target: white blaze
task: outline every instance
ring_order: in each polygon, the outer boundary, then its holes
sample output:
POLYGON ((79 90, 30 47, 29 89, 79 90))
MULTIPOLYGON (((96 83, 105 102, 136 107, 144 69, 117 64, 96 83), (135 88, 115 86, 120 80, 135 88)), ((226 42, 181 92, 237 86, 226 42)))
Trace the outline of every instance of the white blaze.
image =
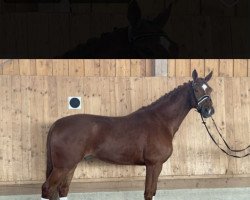
POLYGON ((207 85, 205 84, 203 84, 202 87, 204 91, 207 89, 207 85))

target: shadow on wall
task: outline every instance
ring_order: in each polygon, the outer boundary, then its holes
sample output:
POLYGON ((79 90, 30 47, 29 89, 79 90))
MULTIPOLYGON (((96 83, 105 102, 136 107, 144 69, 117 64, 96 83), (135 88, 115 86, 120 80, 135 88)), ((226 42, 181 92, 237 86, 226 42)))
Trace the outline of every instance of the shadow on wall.
POLYGON ((81 57, 90 58, 111 58, 115 57, 122 58, 167 58, 171 57, 173 58, 178 56, 178 45, 170 39, 163 29, 167 22, 169 18, 172 6, 172 3, 165 9, 157 17, 152 20, 147 20, 142 18, 140 9, 136 0, 133 0, 129 5, 127 13, 127 18, 129 22, 129 26, 122 28, 117 28, 112 32, 107 33, 103 33, 100 38, 93 38, 88 40, 86 44, 80 44, 74 49, 66 53, 62 58, 83 58, 81 57))
POLYGON ((56 57, 75 58, 185 58, 213 58, 217 57, 224 58, 245 58, 250 56, 250 41, 248 35, 250 34, 249 19, 249 4, 247 0, 196 0, 191 2, 184 0, 161 0, 157 1, 149 0, 131 0, 118 1, 114 0, 105 2, 92 0, 87 3, 79 3, 81 0, 59 0, 55 3, 19 3, 9 3, 16 0, 6 0, 1 2, 0 7, 0 26, 5 28, 0 29, 0 56, 3 58, 52 58, 56 57))

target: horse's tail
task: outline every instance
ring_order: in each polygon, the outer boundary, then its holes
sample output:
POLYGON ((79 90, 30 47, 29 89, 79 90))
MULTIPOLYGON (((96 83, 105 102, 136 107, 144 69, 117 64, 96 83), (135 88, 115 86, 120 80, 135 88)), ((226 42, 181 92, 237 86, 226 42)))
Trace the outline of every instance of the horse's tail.
POLYGON ((47 161, 46 176, 46 180, 49 177, 53 169, 53 167, 51 155, 51 138, 54 126, 54 124, 53 124, 50 129, 48 133, 47 140, 47 161))

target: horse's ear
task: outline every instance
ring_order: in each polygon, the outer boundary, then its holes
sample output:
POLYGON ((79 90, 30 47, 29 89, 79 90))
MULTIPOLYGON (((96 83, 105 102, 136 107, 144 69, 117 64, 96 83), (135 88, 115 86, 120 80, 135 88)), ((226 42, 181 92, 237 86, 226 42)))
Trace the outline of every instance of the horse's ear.
POLYGON ((131 26, 134 27, 136 26, 141 18, 141 11, 138 4, 136 0, 132 0, 129 5, 127 14, 127 18, 131 26))
POLYGON ((198 79, 198 74, 196 70, 193 70, 192 75, 194 81, 196 81, 197 77, 198 79))
POLYGON ((168 8, 164 9, 165 10, 161 13, 155 18, 154 18, 153 22, 159 26, 161 28, 163 28, 166 24, 169 18, 172 7, 172 3, 171 3, 168 8))
POLYGON ((207 82, 211 79, 213 72, 212 70, 205 78, 206 83, 207 82))

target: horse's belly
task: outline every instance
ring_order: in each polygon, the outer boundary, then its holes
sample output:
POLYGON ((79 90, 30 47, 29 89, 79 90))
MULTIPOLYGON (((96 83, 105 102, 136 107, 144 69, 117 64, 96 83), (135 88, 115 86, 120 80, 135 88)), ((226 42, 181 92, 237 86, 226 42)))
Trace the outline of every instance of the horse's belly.
POLYGON ((102 148, 98 149, 98 151, 96 151, 94 156, 99 159, 107 162, 119 164, 133 164, 140 165, 144 164, 143 153, 143 149, 137 146, 132 147, 129 145, 119 146, 113 145, 113 147, 109 146, 105 146, 102 148))

